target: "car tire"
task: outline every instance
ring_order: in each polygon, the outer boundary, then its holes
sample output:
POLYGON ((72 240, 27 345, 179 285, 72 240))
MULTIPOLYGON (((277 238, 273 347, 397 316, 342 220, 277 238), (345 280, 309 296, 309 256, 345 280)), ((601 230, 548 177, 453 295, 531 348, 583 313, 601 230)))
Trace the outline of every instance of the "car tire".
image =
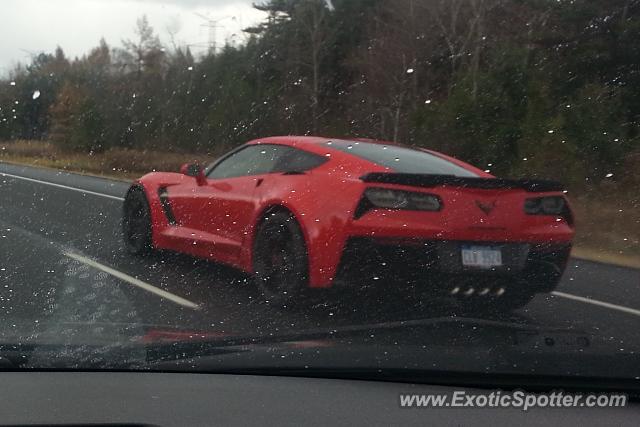
POLYGON ((265 301, 282 306, 293 306, 299 303, 308 286, 308 258, 305 241, 299 224, 291 214, 286 212, 275 212, 266 216, 261 222, 257 229, 254 242, 253 267, 255 282, 265 301))
POLYGON ((144 190, 138 186, 133 186, 128 191, 123 204, 123 217, 122 224, 123 238, 126 250, 130 253, 136 255, 145 255, 152 251, 153 247, 152 238, 152 228, 150 208, 144 190))

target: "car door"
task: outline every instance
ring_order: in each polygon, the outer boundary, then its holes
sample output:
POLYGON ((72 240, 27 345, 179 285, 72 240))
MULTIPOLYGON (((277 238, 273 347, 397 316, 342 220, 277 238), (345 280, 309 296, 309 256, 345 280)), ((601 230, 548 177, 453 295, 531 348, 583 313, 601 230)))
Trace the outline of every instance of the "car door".
MULTIPOLYGON (((220 166, 214 167, 208 174, 207 184, 217 190, 213 195, 217 208, 207 213, 209 224, 214 223, 220 226, 222 235, 226 238, 241 246, 243 241, 249 230, 252 220, 260 207, 257 194, 267 175, 271 173, 279 158, 287 147, 273 144, 260 144, 247 147, 246 162, 236 168, 230 173, 228 169, 220 170, 220 166)), ((204 223, 204 228, 210 225, 204 223)))
POLYGON ((257 201, 254 196, 257 189, 264 180, 264 175, 270 173, 277 158, 281 146, 267 144, 246 146, 224 158, 207 171, 206 183, 203 185, 191 184, 190 188, 170 188, 170 192, 175 198, 171 201, 177 205, 176 219, 188 234, 185 238, 194 240, 194 244, 201 246, 200 252, 204 251, 223 261, 232 262, 239 255, 243 239, 258 206, 257 201))

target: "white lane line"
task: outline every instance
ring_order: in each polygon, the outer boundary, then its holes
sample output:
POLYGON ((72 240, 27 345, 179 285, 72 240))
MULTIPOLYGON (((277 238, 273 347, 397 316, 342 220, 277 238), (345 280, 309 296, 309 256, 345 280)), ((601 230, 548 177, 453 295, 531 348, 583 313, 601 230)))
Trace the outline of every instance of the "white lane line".
POLYGON ((110 195, 106 194, 83 189, 49 182, 21 176, 10 174, 11 173, 0 172, 0 175, 24 180, 38 183, 51 186, 70 190, 93 195, 99 196, 116 200, 121 201, 125 198, 110 195))
POLYGON ((200 306, 190 301, 144 282, 136 278, 99 263, 95 261, 77 254, 68 252, 64 252, 64 255, 68 257, 83 263, 89 266, 107 273, 130 284, 154 294, 182 306, 196 310, 200 310, 200 306))
POLYGON ((618 305, 597 300, 590 298, 583 297, 565 293, 563 292, 554 291, 550 294, 560 297, 572 300, 594 305, 603 307, 638 316, 640 316, 640 310, 618 305))

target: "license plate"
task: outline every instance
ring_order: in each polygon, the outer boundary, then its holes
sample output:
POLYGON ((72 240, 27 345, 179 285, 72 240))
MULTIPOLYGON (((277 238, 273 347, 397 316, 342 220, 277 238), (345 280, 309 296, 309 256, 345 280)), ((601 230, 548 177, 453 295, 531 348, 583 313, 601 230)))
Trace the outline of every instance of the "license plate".
POLYGON ((502 254, 500 249, 490 247, 478 246, 467 246, 461 248, 462 261, 462 265, 470 267, 490 268, 500 266, 502 266, 502 254))

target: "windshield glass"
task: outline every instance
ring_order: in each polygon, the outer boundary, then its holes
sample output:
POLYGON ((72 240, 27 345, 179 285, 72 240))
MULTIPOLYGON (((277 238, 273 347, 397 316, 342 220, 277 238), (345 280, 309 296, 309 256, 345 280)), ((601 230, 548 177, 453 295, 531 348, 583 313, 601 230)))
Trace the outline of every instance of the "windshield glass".
POLYGON ((359 373, 377 380, 394 371, 418 380, 429 374, 512 376, 523 385, 538 378, 586 378, 615 381, 640 379, 640 2, 633 0, 177 0, 145 1, 3 0, 0 42, 0 369, 101 369, 198 372, 253 369, 265 372, 359 373))

